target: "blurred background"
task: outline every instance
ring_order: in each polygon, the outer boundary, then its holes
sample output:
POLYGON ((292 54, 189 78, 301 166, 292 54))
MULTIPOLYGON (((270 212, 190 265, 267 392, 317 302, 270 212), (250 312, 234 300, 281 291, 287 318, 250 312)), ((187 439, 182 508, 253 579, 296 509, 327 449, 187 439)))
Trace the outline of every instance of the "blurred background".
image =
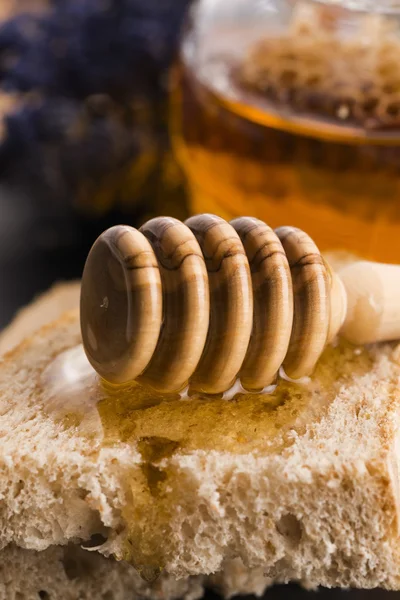
MULTIPOLYGON (((312 235, 322 250, 336 250, 387 262, 400 262, 400 60, 399 17, 386 2, 316 2, 312 0, 87 0, 0 0, 0 328, 6 325, 17 310, 56 281, 79 278, 91 243, 105 228, 120 222, 138 226, 150 217, 161 214, 184 218, 194 212, 214 212, 228 218, 246 214, 260 217, 273 226, 288 224, 302 227, 312 235)), ((396 595, 379 590, 346 592, 321 590, 319 598, 388 598, 396 595)), ((266 594, 271 598, 310 598, 314 594, 294 586, 276 587, 266 594)))
POLYGON ((87 252, 97 235, 109 225, 122 222, 137 224, 161 212, 183 218, 187 214, 181 174, 169 151, 167 90, 168 86, 168 69, 174 57, 187 0, 117 0, 61 0, 0 0, 0 279, 1 283, 0 326, 5 325, 17 308, 31 299, 36 292, 46 289, 54 280, 80 277, 87 252))

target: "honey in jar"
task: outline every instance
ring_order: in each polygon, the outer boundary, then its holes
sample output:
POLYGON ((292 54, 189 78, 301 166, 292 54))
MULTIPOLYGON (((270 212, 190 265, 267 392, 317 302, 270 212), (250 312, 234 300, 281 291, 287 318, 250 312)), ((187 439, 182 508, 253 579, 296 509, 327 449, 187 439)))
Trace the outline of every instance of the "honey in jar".
POLYGON ((245 214, 259 217, 273 227, 289 223, 306 230, 323 251, 341 249, 369 259, 391 262, 400 261, 400 60, 400 13, 391 1, 375 3, 362 0, 335 2, 276 0, 202 0, 193 6, 182 42, 180 57, 172 78, 172 134, 175 151, 187 179, 192 213, 211 212, 230 219, 245 214))

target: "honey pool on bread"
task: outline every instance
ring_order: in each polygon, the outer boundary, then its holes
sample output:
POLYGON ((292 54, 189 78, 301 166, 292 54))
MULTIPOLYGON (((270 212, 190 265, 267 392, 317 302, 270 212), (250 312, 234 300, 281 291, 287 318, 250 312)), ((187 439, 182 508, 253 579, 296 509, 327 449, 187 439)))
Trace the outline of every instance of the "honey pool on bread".
POLYGON ((105 445, 122 443, 137 444, 145 462, 156 463, 164 457, 179 451, 210 450, 244 453, 253 452, 265 454, 279 450, 285 443, 285 434, 291 431, 303 432, 308 422, 322 416, 341 385, 355 376, 367 373, 372 364, 372 359, 367 349, 342 342, 326 349, 312 377, 296 383, 282 379, 277 386, 263 393, 247 393, 233 389, 230 394, 211 395, 195 393, 163 394, 137 383, 117 387, 104 383, 88 362, 81 345, 72 348, 57 356, 42 373, 41 382, 45 391, 43 399, 43 412, 67 429, 73 428, 77 435, 88 437, 105 445))

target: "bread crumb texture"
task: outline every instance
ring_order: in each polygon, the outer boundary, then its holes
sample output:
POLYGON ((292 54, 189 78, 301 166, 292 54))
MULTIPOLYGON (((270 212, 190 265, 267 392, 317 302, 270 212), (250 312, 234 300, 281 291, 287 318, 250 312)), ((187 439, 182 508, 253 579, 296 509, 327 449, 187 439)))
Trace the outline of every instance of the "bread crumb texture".
MULTIPOLYGON (((15 547, 62 554, 66 549, 46 550, 52 545, 82 544, 96 536, 102 554, 128 561, 147 581, 157 581, 169 574, 178 579, 206 575, 229 596, 230 578, 236 578, 236 588, 261 592, 270 581, 299 581, 307 585, 399 588, 398 471, 398 447, 400 346, 389 344, 360 349, 340 344, 327 350, 308 386, 283 382, 272 396, 223 398, 161 399, 148 394, 108 393, 92 388, 80 413, 64 394, 50 402, 42 374, 55 357, 80 343, 78 311, 73 311, 35 334, 1 359, 0 368, 0 542, 5 552, 16 552, 15 547)), ((131 572, 123 561, 120 572, 131 572)), ((124 596, 104 596, 113 600, 124 596)))

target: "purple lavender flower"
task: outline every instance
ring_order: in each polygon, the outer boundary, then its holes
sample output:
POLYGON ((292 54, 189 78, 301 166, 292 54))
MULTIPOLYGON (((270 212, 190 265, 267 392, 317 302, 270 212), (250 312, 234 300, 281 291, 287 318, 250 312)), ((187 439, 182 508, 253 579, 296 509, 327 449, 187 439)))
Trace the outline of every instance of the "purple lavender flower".
MULTIPOLYGON (((118 188, 118 178, 129 180, 129 170, 139 163, 148 171, 146 179, 153 179, 153 172, 166 149, 166 85, 168 69, 175 55, 184 13, 189 0, 57 0, 52 0, 43 12, 17 14, 0 26, 0 82, 2 94, 17 93, 19 100, 13 111, 5 116, 5 131, 0 148, 0 170, 13 179, 26 183, 53 199, 77 199, 83 202, 99 192, 102 199, 96 206, 105 210, 121 192, 118 188)), ((146 173, 139 173, 145 182, 146 173)))

